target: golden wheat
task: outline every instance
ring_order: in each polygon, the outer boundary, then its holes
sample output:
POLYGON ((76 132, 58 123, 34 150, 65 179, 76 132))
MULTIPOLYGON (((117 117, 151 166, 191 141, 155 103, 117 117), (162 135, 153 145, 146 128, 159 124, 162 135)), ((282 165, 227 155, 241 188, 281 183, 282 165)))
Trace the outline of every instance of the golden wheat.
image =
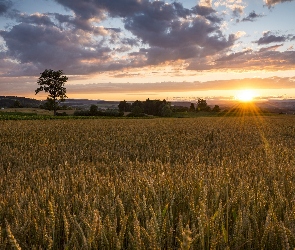
POLYGON ((0 249, 39 249, 295 249, 295 116, 274 117, 237 117, 215 118, 130 120, 126 119, 27 121, 0 121, 0 249))

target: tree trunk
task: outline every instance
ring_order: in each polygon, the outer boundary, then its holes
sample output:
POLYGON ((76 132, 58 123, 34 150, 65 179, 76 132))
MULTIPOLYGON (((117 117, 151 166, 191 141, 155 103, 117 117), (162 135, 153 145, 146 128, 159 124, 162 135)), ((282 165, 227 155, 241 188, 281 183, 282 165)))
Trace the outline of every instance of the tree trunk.
POLYGON ((54 107, 54 116, 56 116, 57 110, 56 102, 56 98, 54 98, 53 109, 54 107))

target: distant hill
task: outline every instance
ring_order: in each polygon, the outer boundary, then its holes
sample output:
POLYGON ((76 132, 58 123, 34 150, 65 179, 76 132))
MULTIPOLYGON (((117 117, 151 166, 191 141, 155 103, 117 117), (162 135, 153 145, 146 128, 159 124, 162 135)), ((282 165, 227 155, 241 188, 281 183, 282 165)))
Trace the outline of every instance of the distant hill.
POLYGON ((13 108, 11 107, 19 108, 24 107, 28 108, 32 108, 39 107, 42 101, 30 98, 13 96, 0 96, 0 108, 13 108))

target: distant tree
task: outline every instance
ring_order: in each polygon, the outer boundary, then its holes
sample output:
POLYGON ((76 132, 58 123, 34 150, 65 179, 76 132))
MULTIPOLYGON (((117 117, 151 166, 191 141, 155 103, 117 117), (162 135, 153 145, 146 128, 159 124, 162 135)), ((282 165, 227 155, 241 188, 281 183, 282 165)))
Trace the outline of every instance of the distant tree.
POLYGON ((23 107, 20 102, 21 101, 17 100, 15 101, 14 102, 14 103, 12 107, 15 108, 22 108, 23 107))
POLYGON ((144 103, 144 112, 149 115, 160 116, 162 116, 162 109, 167 103, 168 102, 164 99, 163 101, 157 100, 153 100, 147 99, 144 103))
POLYGON ((94 115, 93 116, 97 114, 98 112, 98 106, 93 104, 93 105, 90 106, 90 115, 94 115))
MULTIPOLYGON (((47 96, 47 100, 43 105, 39 105, 41 106, 39 107, 50 111, 53 110, 54 110, 54 100, 48 97, 47 96)), ((56 108, 57 110, 58 108, 58 104, 56 108)))
POLYGON ((219 105, 215 105, 212 110, 214 112, 220 112, 221 109, 220 109, 219 105))
POLYGON ((144 103, 142 101, 136 100, 136 101, 132 103, 131 108, 132 109, 134 109, 136 107, 140 107, 142 110, 143 113, 144 109, 144 103))
POLYGON ((169 104, 165 104, 162 108, 161 112, 161 116, 165 117, 169 117, 172 116, 172 112, 173 113, 171 109, 171 106, 169 104))
POLYGON ((144 103, 138 100, 137 100, 131 104, 131 112, 130 116, 143 116, 144 114, 144 103))
POLYGON ((191 103, 190 106, 189 111, 191 112, 195 112, 196 111, 194 103, 191 103))
POLYGON ((199 111, 210 111, 211 108, 208 106, 206 100, 199 98, 197 103, 197 107, 199 111))
POLYGON ((66 89, 64 86, 68 79, 68 77, 64 76, 62 70, 54 71, 50 69, 45 69, 44 72, 40 73, 41 75, 38 80, 37 82, 40 87, 35 90, 36 95, 37 94, 42 91, 49 93, 47 97, 53 101, 53 105, 54 115, 56 115, 56 113, 58 105, 58 101, 64 101, 65 98, 67 98, 66 93, 66 89))
POLYGON ((118 106, 120 112, 131 112, 131 104, 126 102, 125 99, 124 101, 120 101, 119 105, 118 106))
POLYGON ((132 114, 134 114, 136 116, 143 114, 143 109, 139 106, 136 106, 132 107, 132 112, 131 110, 132 114))

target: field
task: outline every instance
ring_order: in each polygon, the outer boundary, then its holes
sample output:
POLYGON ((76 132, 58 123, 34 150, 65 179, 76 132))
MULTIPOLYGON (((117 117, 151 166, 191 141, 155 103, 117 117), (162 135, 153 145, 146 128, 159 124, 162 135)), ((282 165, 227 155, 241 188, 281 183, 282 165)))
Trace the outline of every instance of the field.
POLYGON ((242 117, 215 117, 150 119, 42 120, 12 121, 0 121, 0 249, 295 249, 295 116, 242 117))

